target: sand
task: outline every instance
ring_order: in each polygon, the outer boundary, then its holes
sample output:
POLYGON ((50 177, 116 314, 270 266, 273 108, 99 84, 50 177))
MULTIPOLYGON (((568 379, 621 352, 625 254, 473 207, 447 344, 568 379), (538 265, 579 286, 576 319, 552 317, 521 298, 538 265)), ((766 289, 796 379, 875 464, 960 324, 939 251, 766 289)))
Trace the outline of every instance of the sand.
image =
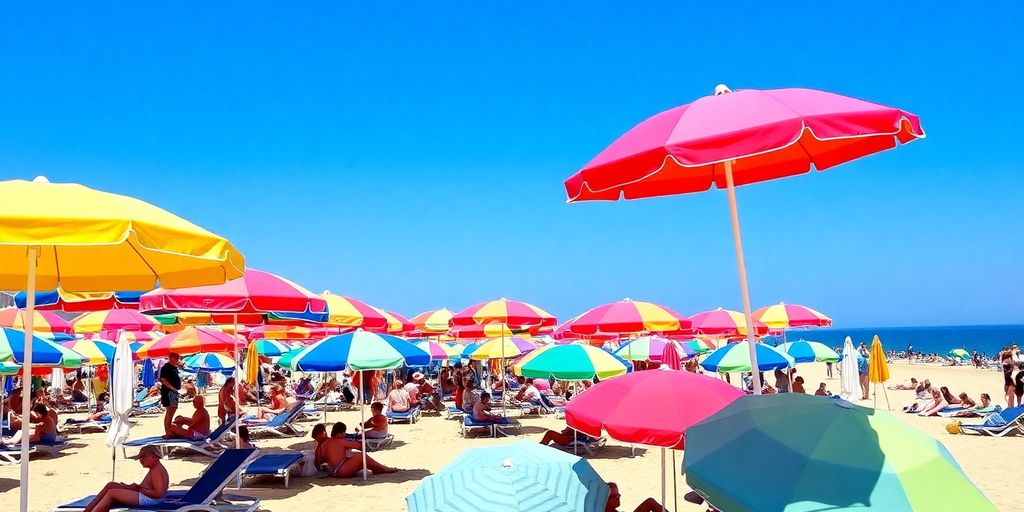
MULTIPOLYGON (((458 422, 428 415, 414 425, 394 424, 391 429, 398 439, 393 447, 371 454, 384 464, 405 468, 398 474, 372 477, 365 484, 361 479, 293 478, 289 489, 284 489, 281 479, 249 480, 239 493, 261 497, 263 510, 280 511, 305 510, 371 510, 385 512, 406 510, 405 498, 422 478, 438 470, 466 448, 514 441, 523 438, 538 440, 545 428, 561 429, 565 423, 550 416, 522 418, 522 436, 494 439, 484 438, 464 439, 458 435, 458 422)), ((950 420, 895 413, 900 419, 943 442, 975 483, 1002 510, 1017 510, 1024 501, 1024 488, 1019 477, 1024 471, 1024 436, 1000 438, 947 434, 943 427, 950 420)), ((57 505, 97 491, 111 476, 111 449, 104 444, 105 435, 100 433, 71 434, 69 447, 56 457, 33 456, 31 463, 31 511, 46 511, 57 505)), ((629 446, 612 441, 589 461, 606 480, 619 482, 623 496, 623 510, 631 510, 647 496, 660 497, 660 450, 639 448, 633 457, 629 446)), ((1000 373, 961 367, 896 364, 891 366, 892 384, 908 381, 910 377, 929 378, 935 384, 949 386, 956 394, 963 390, 975 398, 982 392, 988 392, 998 404, 1002 402, 1000 373)), ((173 484, 190 483, 210 460, 205 457, 176 455, 166 462, 173 484)), ((19 466, 0 466, 0 511, 18 510, 19 466)), ((826 382, 832 391, 838 391, 839 380, 824 380, 824 364, 799 365, 798 371, 807 381, 807 389, 814 390, 818 382, 826 382)), ((256 443, 264 449, 306 449, 312 445, 308 437, 284 439, 260 438, 256 443)), ((123 459, 119 449, 116 462, 117 480, 138 482, 144 471, 136 461, 123 459)), ((132 429, 132 438, 160 434, 161 417, 142 417, 132 429)), ((889 401, 895 411, 912 400, 912 392, 888 390, 889 401)), ((330 413, 328 421, 344 421, 350 425, 358 424, 359 412, 330 413)), ((679 510, 702 510, 681 500, 687 489, 681 477, 678 482, 679 510)), ((683 453, 678 452, 675 466, 668 468, 669 503, 672 508, 671 475, 677 472, 683 453)), ((879 408, 885 408, 885 400, 879 395, 879 408)), ((308 431, 313 423, 302 423, 308 431)), ((872 400, 859 402, 870 407, 872 400)), ((187 413, 191 406, 181 407, 187 413)))

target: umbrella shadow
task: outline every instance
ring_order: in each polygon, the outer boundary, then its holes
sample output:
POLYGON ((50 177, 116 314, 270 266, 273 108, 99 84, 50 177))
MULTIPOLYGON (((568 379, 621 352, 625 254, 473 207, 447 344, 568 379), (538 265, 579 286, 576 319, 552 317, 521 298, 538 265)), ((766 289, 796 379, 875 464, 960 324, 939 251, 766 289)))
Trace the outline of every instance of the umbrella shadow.
POLYGON ((19 488, 20 483, 20 479, 4 478, 0 478, 0 492, 4 492, 19 488))
MULTIPOLYGON (((610 445, 606 445, 595 451, 594 455, 586 457, 589 459, 611 459, 630 458, 638 456, 642 456, 647 452, 647 448, 640 446, 633 447, 618 445, 610 445)), ((581 450, 579 455, 586 455, 581 450)))

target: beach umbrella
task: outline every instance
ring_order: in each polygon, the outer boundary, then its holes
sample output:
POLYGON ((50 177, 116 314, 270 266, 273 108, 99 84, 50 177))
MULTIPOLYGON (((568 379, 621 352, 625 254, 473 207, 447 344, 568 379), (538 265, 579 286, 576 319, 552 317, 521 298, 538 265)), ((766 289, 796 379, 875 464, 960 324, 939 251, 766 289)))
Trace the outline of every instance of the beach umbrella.
POLYGON ((113 310, 97 311, 83 314, 71 321, 71 326, 77 334, 95 334, 107 331, 119 331, 142 332, 158 330, 161 324, 152 317, 142 314, 135 310, 125 309, 111 309, 113 310))
MULTIPOLYGON (((693 330, 705 335, 728 337, 747 337, 747 326, 743 313, 736 311, 717 308, 717 309, 698 313, 691 316, 693 330)), ((760 337, 769 333, 769 327, 760 322, 753 320, 754 334, 760 337)))
MULTIPOLYGON (((799 88, 732 91, 724 85, 718 85, 714 94, 652 116, 624 134, 565 182, 569 202, 600 200, 633 199, 707 191, 713 186, 727 190, 741 295, 751 359, 756 362, 754 331, 735 194, 736 186, 806 173, 813 168, 821 171, 858 158, 883 151, 925 136, 917 117, 905 111, 857 99, 817 90, 799 88)), ((754 373, 754 393, 760 393, 760 377, 754 373)))
MULTIPOLYGON (((874 393, 875 405, 877 408, 877 392, 879 385, 889 380, 889 373, 888 366, 883 346, 878 335, 874 335, 870 349, 869 368, 868 372, 870 382, 874 384, 874 393)), ((887 394, 883 385, 882 389, 887 403, 887 408, 890 408, 888 402, 887 394)))
POLYGON ((66 353, 61 346, 49 340, 39 336, 31 336, 32 345, 29 349, 25 340, 25 331, 0 326, 0 361, 7 361, 18 364, 24 364, 30 351, 32 359, 41 365, 58 365, 64 358, 66 353))
POLYGON ((222 284, 175 289, 157 289, 143 295, 140 299, 140 310, 149 313, 218 313, 227 315, 242 314, 264 315, 274 312, 283 312, 301 319, 325 319, 327 312, 327 303, 325 299, 284 278, 268 272, 246 268, 242 276, 222 284))
POLYGON ((851 337, 847 336, 844 343, 840 368, 841 376, 841 386, 840 397, 846 400, 851 400, 859 398, 863 392, 860 386, 858 367, 858 358, 862 358, 858 351, 854 348, 851 337))
POLYGON ((183 361, 183 367, 188 371, 196 372, 200 371, 217 372, 233 372, 236 367, 235 362, 229 357, 219 353, 199 352, 185 357, 183 361))
POLYGON ((620 301, 602 305, 583 313, 574 319, 568 329, 579 334, 590 335, 601 333, 630 334, 649 332, 670 332, 689 331, 691 323, 690 319, 664 306, 648 302, 636 301, 627 298, 620 301))
MULTIPOLYGON (((61 333, 69 334, 74 332, 71 324, 59 316, 51 312, 43 311, 37 311, 33 312, 32 331, 36 334, 61 333)), ((0 308, 0 326, 16 329, 23 332, 26 329, 25 318, 25 311, 14 307, 0 308)))
POLYGON ((272 357, 278 357, 292 350, 290 346, 280 341, 268 339, 254 340, 250 345, 250 350, 254 345, 256 352, 259 356, 272 357))
POLYGON ((251 339, 260 340, 296 340, 313 339, 316 333, 315 328, 289 325, 259 325, 246 330, 246 336, 251 339))
POLYGON ((403 335, 415 331, 415 327, 410 320, 397 313, 372 306, 369 307, 385 318, 386 322, 384 326, 380 328, 367 329, 377 332, 382 332, 394 335, 403 335))
POLYGON ((356 299, 334 294, 329 291, 324 291, 320 296, 326 301, 328 313, 326 321, 326 325, 348 328, 357 328, 381 330, 388 328, 388 320, 381 310, 356 299))
POLYGON ((786 304, 781 302, 777 304, 760 308, 753 312, 753 318, 773 329, 784 329, 806 327, 827 327, 832 325, 831 318, 809 307, 795 304, 786 304))
POLYGON ((459 326, 449 329, 448 334, 456 339, 476 339, 506 337, 511 337, 526 331, 514 331, 504 324, 486 324, 482 325, 459 326))
POLYGON ((954 357, 957 357, 963 359, 970 359, 971 355, 968 351, 962 348, 956 348, 949 351, 949 354, 954 357))
POLYGON ((577 333, 572 330, 572 325, 576 319, 583 314, 581 314, 557 326, 550 335, 561 343, 570 343, 576 341, 583 341, 589 344, 597 346, 602 346, 605 342, 619 338, 619 334, 600 332, 588 335, 577 333))
POLYGON ((147 359, 143 361, 141 375, 141 384, 148 389, 156 385, 155 370, 152 360, 147 359))
POLYGON ((112 480, 116 471, 116 447, 122 445, 129 437, 131 424, 129 418, 133 405, 135 386, 135 376, 133 356, 128 343, 120 343, 115 348, 115 352, 112 358, 109 390, 110 394, 110 408, 111 422, 107 429, 106 444, 112 448, 112 480))
MULTIPOLYGON (((64 347, 70 349, 83 357, 83 363, 90 365, 105 365, 112 361, 115 355, 117 346, 113 343, 109 341, 101 339, 77 339, 60 344, 64 347)), ((121 344, 129 345, 126 342, 121 344)))
POLYGON ((497 300, 476 304, 454 314, 451 319, 451 327, 493 324, 502 324, 513 330, 522 330, 545 326, 554 327, 558 320, 551 314, 536 306, 528 303, 501 298, 497 300))
POLYGON ((676 351, 679 358, 686 359, 693 357, 696 353, 692 348, 672 341, 666 338, 651 335, 640 337, 622 344, 614 352, 617 356, 630 361, 649 361, 662 362, 662 356, 666 349, 666 347, 670 347, 676 351))
POLYGON ((126 342, 130 343, 139 342, 145 342, 154 341, 166 335, 162 332, 156 331, 141 332, 137 331, 116 331, 114 332, 103 332, 99 335, 101 339, 115 339, 119 342, 126 342))
POLYGON ((460 357, 464 359, 470 359, 473 352, 477 350, 481 346, 477 343, 468 343, 464 345, 457 345, 461 348, 460 357))
POLYGON ((666 344, 663 350, 661 357, 662 368, 666 368, 672 370, 681 370, 682 366, 681 362, 680 353, 681 347, 675 342, 671 342, 670 344, 666 344))
POLYGON ((524 440, 515 443, 466 449, 453 461, 434 474, 426 477, 406 499, 409 512, 604 512, 610 489, 587 460, 535 442, 524 440))
POLYGON ((189 326, 182 330, 165 336, 155 341, 147 343, 139 350, 138 354, 140 358, 166 357, 172 352, 185 355, 203 352, 235 353, 236 351, 245 349, 246 345, 244 341, 222 331, 205 327, 189 326))
POLYGON ((574 344, 570 345, 548 345, 529 352, 514 364, 513 373, 530 378, 553 378, 561 380, 573 381, 597 378, 604 379, 626 374, 632 370, 631 364, 622 358, 606 350, 588 345, 574 344))
POLYGON ((818 342, 800 339, 794 342, 789 342, 778 345, 776 348, 792 357, 796 363, 825 362, 838 362, 840 358, 839 354, 825 344, 818 342))
MULTIPOLYGON (((41 310, 62 311, 72 313, 107 310, 112 309, 137 309, 139 298, 143 292, 128 291, 118 292, 89 292, 79 293, 66 291, 58 287, 56 290, 35 293, 35 310, 41 310)), ((24 308, 27 302, 26 292, 18 292, 15 296, 15 305, 19 308, 24 308)))
MULTIPOLYGON (((708 354, 701 364, 702 368, 711 372, 751 372, 753 366, 749 356, 750 351, 746 344, 750 342, 745 340, 741 342, 728 344, 708 354)), ((754 373, 792 367, 795 363, 793 357, 773 347, 760 343, 756 343, 757 365, 754 373)))
POLYGON ((758 397, 743 397, 687 430, 687 448, 684 453, 683 470, 688 484, 718 509, 738 512, 772 510, 792 512, 815 510, 843 511, 866 510, 891 511, 931 511, 935 510, 992 511, 997 510, 968 478, 942 443, 894 417, 891 413, 853 405, 843 400, 827 400, 807 395, 790 393, 758 397), (736 471, 737 462, 750 460, 771 461, 771 471, 736 471))
POLYGON ((687 347, 697 354, 703 354, 715 350, 717 347, 713 341, 701 338, 692 338, 694 339, 682 340, 680 341, 681 345, 687 347))
POLYGON ((173 313, 163 313, 150 315, 161 324, 161 330, 168 332, 175 332, 189 325, 200 326, 209 326, 258 325, 264 323, 271 313, 211 313, 188 311, 173 313))
POLYGON ((443 334, 448 332, 453 313, 446 308, 440 308, 442 309, 426 311, 416 315, 410 319, 418 332, 427 335, 443 334))
POLYGON ((417 347, 429 354, 431 360, 455 360, 460 358, 460 351, 449 344, 440 343, 429 340, 419 340, 413 342, 417 347))
POLYGON ((534 350, 539 346, 524 338, 518 337, 503 337, 489 339, 481 344, 470 354, 469 358, 475 360, 498 359, 515 358, 534 350))
MULTIPOLYGON (((259 350, 259 346, 255 343, 253 343, 248 346, 246 353, 245 370, 245 380, 248 385, 258 385, 260 376, 259 365, 259 359, 260 355, 259 350)), ((259 387, 257 387, 257 393, 259 393, 259 387)))

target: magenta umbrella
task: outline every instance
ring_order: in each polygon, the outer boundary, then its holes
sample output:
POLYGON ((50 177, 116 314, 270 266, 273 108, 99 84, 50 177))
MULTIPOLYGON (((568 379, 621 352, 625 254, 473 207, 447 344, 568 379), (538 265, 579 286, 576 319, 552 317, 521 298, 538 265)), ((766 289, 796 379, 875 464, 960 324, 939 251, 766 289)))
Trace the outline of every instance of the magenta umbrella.
MULTIPOLYGON (((741 90, 734 92, 720 84, 714 94, 655 115, 634 127, 601 152, 583 168, 564 182, 569 202, 601 200, 635 199, 706 191, 713 186, 727 189, 743 306, 752 363, 756 361, 754 332, 735 194, 735 186, 807 173, 813 168, 821 171, 852 160, 889 149, 925 136, 917 116, 899 109, 827 92, 809 89, 741 90)), ((754 372, 754 390, 760 393, 760 378, 754 372)))

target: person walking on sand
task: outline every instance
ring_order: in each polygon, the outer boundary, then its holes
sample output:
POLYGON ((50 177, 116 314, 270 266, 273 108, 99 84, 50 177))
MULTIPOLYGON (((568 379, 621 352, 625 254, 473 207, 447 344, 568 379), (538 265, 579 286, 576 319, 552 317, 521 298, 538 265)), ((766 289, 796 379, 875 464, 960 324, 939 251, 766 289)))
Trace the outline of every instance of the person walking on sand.
POLYGON ((179 391, 181 388, 181 380, 178 371, 178 367, 180 360, 179 354, 172 352, 168 355, 168 361, 162 366, 159 374, 161 405, 165 408, 164 427, 166 437, 175 437, 172 426, 179 399, 179 391))

